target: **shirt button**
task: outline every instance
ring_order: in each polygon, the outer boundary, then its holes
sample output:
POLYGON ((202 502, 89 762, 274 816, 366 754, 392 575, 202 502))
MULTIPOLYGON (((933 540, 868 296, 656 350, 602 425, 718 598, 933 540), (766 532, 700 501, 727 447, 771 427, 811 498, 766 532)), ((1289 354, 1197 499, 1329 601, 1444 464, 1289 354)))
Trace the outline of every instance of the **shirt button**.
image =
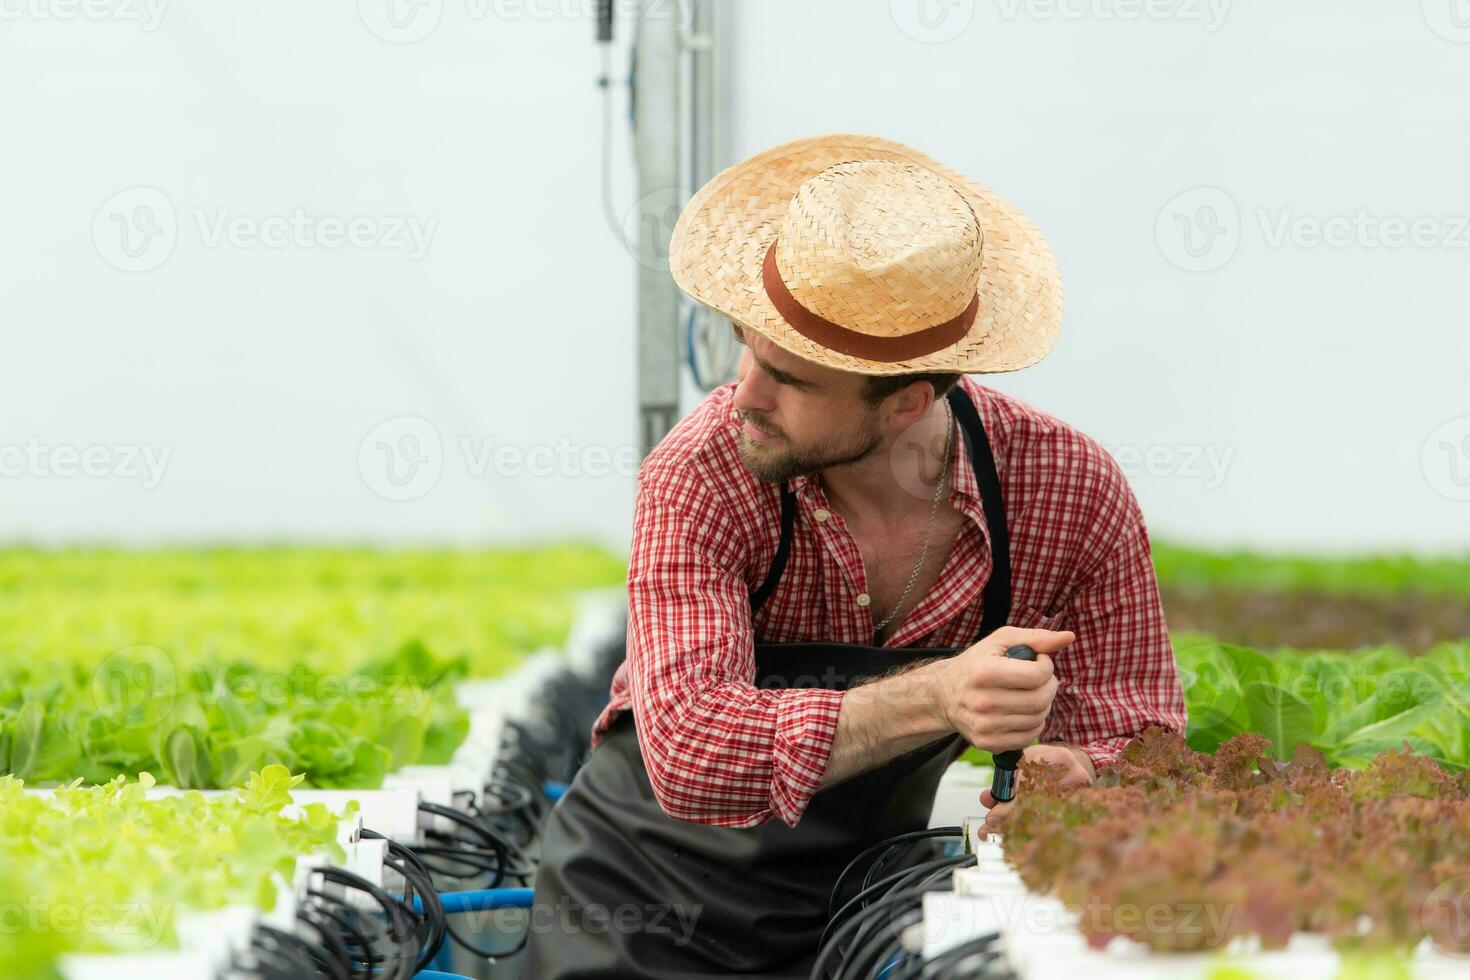
POLYGON ((831 516, 830 512, 824 508, 818 508, 814 510, 813 515, 816 520, 821 523, 825 523, 831 516))
POLYGON ((871 600, 869 595, 866 593, 861 593, 856 596, 856 601, 858 605, 865 607, 869 605, 871 600))

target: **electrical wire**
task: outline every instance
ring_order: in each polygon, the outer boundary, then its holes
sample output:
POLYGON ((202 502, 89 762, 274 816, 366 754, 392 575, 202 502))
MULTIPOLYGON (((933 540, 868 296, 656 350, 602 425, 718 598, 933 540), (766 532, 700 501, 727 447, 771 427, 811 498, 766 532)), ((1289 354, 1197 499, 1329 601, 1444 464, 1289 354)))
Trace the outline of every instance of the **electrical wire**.
POLYGON ((914 956, 903 948, 903 930, 923 920, 922 894, 935 890, 934 885, 952 873, 953 868, 968 863, 967 856, 953 856, 950 864, 923 875, 917 870, 906 874, 893 884, 892 893, 907 892, 915 894, 917 903, 914 908, 903 913, 901 917, 907 920, 900 926, 891 918, 884 922, 882 929, 871 927, 870 938, 865 940, 864 930, 860 929, 850 945, 861 951, 850 955, 845 961, 841 976, 860 976, 868 969, 876 971, 878 964, 894 965, 902 962, 905 957, 914 956), (852 968, 848 968, 849 961, 854 961, 852 968), (888 934, 885 942, 884 931, 888 934))
MULTIPOLYGON (((961 837, 964 830, 958 826, 948 826, 910 832, 873 844, 853 858, 840 874, 832 891, 829 901, 828 918, 835 916, 838 904, 838 899, 847 878, 864 860, 898 845, 919 840, 947 837, 961 837)), ((869 883, 865 881, 863 888, 867 888, 869 883)))
MULTIPOLYGON (((956 827, 953 832, 939 833, 928 832, 926 836, 907 840, 895 839, 882 852, 869 868, 863 879, 862 887, 867 888, 873 881, 877 880, 877 873, 900 847, 911 846, 921 840, 932 840, 951 837, 958 838, 963 834, 960 828, 956 827)), ((943 828, 946 832, 951 828, 943 828)))
MULTIPOLYGON (((842 943, 883 912, 913 901, 915 889, 886 895, 843 923, 820 945, 819 953, 810 974, 811 980, 825 980, 825 969, 830 962, 842 960, 842 943)), ((941 886, 925 886, 929 890, 938 890, 941 886)))
POLYGON ((432 826, 423 833, 428 843, 413 848, 430 871, 443 876, 462 880, 488 875, 491 879, 485 887, 494 888, 502 886, 509 877, 524 883, 534 874, 535 864, 516 844, 492 828, 455 809, 424 801, 419 807, 420 811, 447 820, 456 825, 456 831, 446 832, 432 826), (470 869, 466 872, 447 867, 430 858, 443 859, 470 869))
POLYGON ((973 860, 971 854, 944 858, 918 865, 914 868, 883 879, 860 892, 847 902, 827 923, 818 945, 823 951, 840 944, 839 936, 845 936, 852 922, 861 922, 869 909, 881 906, 892 897, 895 886, 900 879, 907 880, 908 876, 947 870, 973 860), (868 899, 874 899, 874 903, 869 906, 868 899))
POLYGON ((252 940, 252 949, 273 959, 285 961, 282 976, 295 978, 323 975, 332 980, 353 980, 344 964, 327 956, 324 950, 289 932, 267 925, 258 925, 252 940), (291 973, 292 969, 300 970, 302 966, 307 966, 308 973, 291 973))
POLYGON ((331 921, 337 928, 347 949, 350 967, 360 964, 354 973, 361 978, 376 977, 392 980, 409 975, 404 971, 413 965, 404 961, 402 946, 387 942, 387 931, 380 921, 360 915, 360 910, 344 901, 341 897, 316 889, 310 889, 307 896, 317 913, 331 921))
MULTIPOLYGON (((885 879, 889 883, 886 891, 888 895, 906 894, 914 897, 915 902, 920 901, 923 892, 933 890, 940 879, 950 874, 953 869, 973 862, 973 855, 959 855, 940 859, 920 865, 885 879)), ((849 946, 859 948, 863 947, 872 931, 877 929, 877 924, 885 921, 881 915, 868 915, 866 906, 853 913, 855 918, 866 923, 858 929, 849 946)), ((937 887, 949 888, 948 883, 937 887)))
POLYGON ((846 957, 835 975, 835 980, 855 980, 876 971, 878 964, 886 963, 893 955, 893 947, 900 946, 903 930, 923 919, 923 908, 900 908, 899 914, 885 921, 884 926, 889 933, 885 935, 884 930, 876 929, 866 937, 860 935, 854 938, 852 952, 846 957))
POLYGON ((311 929, 318 937, 322 955, 334 963, 341 965, 348 980, 355 980, 356 972, 352 966, 352 958, 343 937, 337 929, 332 926, 330 918, 326 916, 315 905, 308 904, 297 907, 296 918, 298 923, 311 929))
MULTIPOLYGON (((382 865, 403 879, 403 893, 400 900, 369 883, 370 893, 386 908, 396 927, 391 934, 397 942, 400 931, 416 938, 418 950, 414 972, 425 970, 437 955, 447 935, 446 917, 430 872, 412 850, 365 827, 360 833, 363 838, 384 840, 387 846, 382 865), (417 897, 420 908, 414 906, 417 897)), ((332 873, 338 869, 325 869, 332 873)))

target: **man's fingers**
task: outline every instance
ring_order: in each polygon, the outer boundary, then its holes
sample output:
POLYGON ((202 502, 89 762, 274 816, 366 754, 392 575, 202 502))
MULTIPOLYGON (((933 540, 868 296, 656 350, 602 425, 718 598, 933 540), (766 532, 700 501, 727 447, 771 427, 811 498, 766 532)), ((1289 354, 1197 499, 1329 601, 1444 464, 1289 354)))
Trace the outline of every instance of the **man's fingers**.
POLYGON ((1012 627, 1003 627, 981 640, 997 655, 1002 656, 1011 646, 1022 645, 1029 646, 1039 654, 1051 654, 1061 651, 1075 642, 1076 636, 1074 632, 1068 630, 1058 631, 1012 627))
POLYGON ((981 794, 981 804, 986 810, 984 828, 986 832, 991 832, 995 829, 992 821, 1004 816, 1013 809, 1014 803, 996 803, 988 790, 981 794))
MULTIPOLYGON (((985 730, 992 738, 1002 736, 1010 737, 1035 733, 1034 737, 1039 738, 1046 725, 1045 715, 1031 714, 1007 714, 1005 715, 988 715, 986 719, 985 730)), ((1021 747, 1029 747, 1029 743, 1021 747)))
POLYGON ((1009 659, 997 656, 985 663, 986 676, 994 687, 1016 690, 1033 690, 1043 686, 1054 679, 1054 665, 1051 657, 1046 654, 1039 654, 1036 661, 1023 661, 1009 659))
POLYGON ((1075 788, 1092 784, 1092 778, 1080 765, 1068 771, 1061 783, 1061 788, 1075 788))

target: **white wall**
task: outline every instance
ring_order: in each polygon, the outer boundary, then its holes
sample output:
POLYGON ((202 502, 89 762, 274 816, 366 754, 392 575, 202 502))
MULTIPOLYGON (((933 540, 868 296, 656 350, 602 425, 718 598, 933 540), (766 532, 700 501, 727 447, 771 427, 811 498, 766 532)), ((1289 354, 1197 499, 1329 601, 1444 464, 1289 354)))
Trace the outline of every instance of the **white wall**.
MULTIPOLYGON (((157 25, 131 20, 145 0, 106 0, 101 18, 80 14, 74 0, 0 0, 0 455, 0 540, 279 540, 479 541, 579 534, 623 542, 631 506, 633 263, 601 218, 597 57, 580 0, 430 0, 407 29, 435 27, 416 43, 388 43, 379 4, 197 1, 166 6, 157 25), (209 242, 213 221, 242 218, 244 232, 299 208, 314 220, 367 216, 369 237, 393 233, 396 216, 434 224, 421 258, 398 248, 284 244, 209 242), (112 215, 143 219, 142 203, 178 231, 131 259, 112 215), (388 481, 380 443, 414 454, 434 460, 402 487, 388 481), (536 450, 556 476, 515 474, 515 455, 475 459, 487 443, 536 450), (123 468, 132 446, 170 454, 155 487, 142 461, 123 468)), ((1205 0, 743 0, 726 8, 730 159, 815 131, 873 132, 901 139, 985 180, 1028 212, 1057 247, 1068 288, 1067 324, 1056 352, 1038 368, 993 382, 1074 422, 1123 453, 1154 453, 1133 479, 1155 532, 1213 542, 1319 549, 1470 547, 1470 340, 1466 169, 1470 140, 1470 35, 1449 18, 1454 3, 1205 0), (1423 227, 1453 245, 1376 247, 1358 231, 1345 248, 1271 242, 1274 222, 1358 214, 1431 222, 1423 227), (1191 261, 1173 213, 1190 220, 1208 203, 1226 207, 1216 248, 1191 261)), ((620 119, 615 210, 633 203, 620 119)))
POLYGON ((736 24, 733 153, 741 154, 816 131, 873 132, 905 141, 988 183, 1023 209, 1050 238, 1060 258, 1068 295, 1065 327, 1056 351, 1038 367, 993 382, 1081 426, 1113 448, 1154 455, 1154 477, 1133 457, 1136 487, 1154 531, 1212 542, 1309 549, 1470 547, 1470 137, 1470 4, 1459 0, 917 0, 803 3, 742 0, 736 24), (1376 219, 1430 219, 1420 233, 1453 239, 1451 247, 1374 247, 1370 232, 1340 248, 1274 242, 1278 223, 1353 218, 1361 209, 1376 219), (1223 213, 1226 234, 1200 264, 1220 267, 1192 272, 1173 211, 1188 218, 1216 200, 1196 188, 1221 188, 1240 214, 1223 213), (1222 480, 1190 462, 1207 451, 1225 461, 1222 480))
MULTIPOLYGON (((369 30, 354 3, 176 2, 151 32, 135 21, 14 17, 23 0, 3 0, 0 33, 0 328, 3 332, 0 446, 103 447, 117 469, 130 445, 172 451, 156 487, 146 477, 66 475, 72 466, 0 456, 0 538, 8 540, 472 540, 590 534, 621 542, 631 504, 631 478, 496 476, 494 456, 477 477, 457 444, 462 436, 474 447, 628 447, 633 439, 633 263, 600 218, 598 58, 591 23, 581 16, 532 16, 529 9, 445 3, 437 29, 416 43, 386 43, 369 30), (300 245, 287 227, 287 246, 209 244, 218 218, 291 216, 298 207, 313 218, 365 216, 378 224, 366 231, 395 242, 393 215, 436 222, 421 258, 402 248, 300 245), (359 467, 359 445, 379 423, 403 416, 424 418, 441 439, 443 464, 437 486, 405 485, 406 501, 384 500, 368 484, 385 476, 381 455, 359 467), (94 215, 115 194, 140 186, 165 192, 178 220, 174 252, 150 271, 124 272, 120 230, 106 219, 94 242, 94 215)), ((618 199, 631 205, 627 146, 618 146, 618 199)), ((107 206, 125 216, 153 198, 139 191, 107 206)))

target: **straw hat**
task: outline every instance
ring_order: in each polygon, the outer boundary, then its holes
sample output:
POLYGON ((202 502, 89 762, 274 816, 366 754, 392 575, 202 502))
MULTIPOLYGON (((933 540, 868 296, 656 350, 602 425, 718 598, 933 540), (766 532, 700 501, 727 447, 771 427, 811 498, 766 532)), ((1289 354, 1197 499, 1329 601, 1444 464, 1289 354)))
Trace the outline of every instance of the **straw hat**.
POLYGON ((835 368, 869 375, 932 372, 975 374, 1013 371, 1038 362, 1056 342, 1062 315, 1062 292, 1054 255, 1037 229, 1004 200, 971 179, 902 144, 876 137, 832 135, 799 140, 770 149, 724 171, 695 194, 680 216, 671 239, 670 264, 674 280, 688 295, 806 360, 835 368))

